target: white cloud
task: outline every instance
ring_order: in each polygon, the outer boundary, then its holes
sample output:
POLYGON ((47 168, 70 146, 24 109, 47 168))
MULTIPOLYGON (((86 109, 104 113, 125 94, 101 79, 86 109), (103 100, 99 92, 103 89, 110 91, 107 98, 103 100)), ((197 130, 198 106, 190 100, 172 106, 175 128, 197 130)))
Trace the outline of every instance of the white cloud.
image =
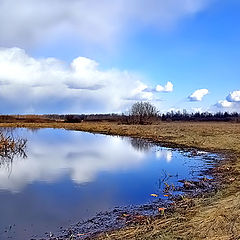
POLYGON ((233 102, 240 102, 240 90, 236 91, 234 91, 229 94, 226 99, 228 100, 226 101, 233 102))
POLYGON ((230 93, 229 94, 226 98, 225 100, 221 100, 216 103, 213 107, 216 107, 218 111, 219 110, 223 110, 226 111, 226 110, 230 112, 240 112, 240 91, 238 90, 237 90, 230 93))
POLYGON ((172 92, 173 90, 173 84, 170 82, 166 82, 168 83, 164 86, 158 85, 156 87, 156 91, 159 92, 172 92))
POLYGON ((173 84, 171 82, 167 82, 165 86, 159 85, 158 84, 155 88, 149 87, 148 87, 145 85, 142 90, 143 92, 148 93, 164 92, 166 93, 168 92, 172 92, 173 90, 173 84))
POLYGON ((192 101, 202 101, 202 98, 209 93, 208 89, 199 89, 197 90, 188 97, 189 100, 192 101))
POLYGON ((229 108, 233 106, 233 103, 226 100, 222 100, 218 101, 218 103, 216 105, 217 107, 222 108, 229 108))
POLYGON ((121 111, 125 109, 130 102, 125 99, 140 100, 146 100, 150 101, 153 97, 153 93, 143 91, 147 87, 136 74, 132 74, 126 71, 120 71, 116 69, 99 70, 98 63, 93 60, 87 58, 81 57, 74 59, 70 65, 53 58, 41 59, 35 59, 27 55, 22 49, 16 48, 2 48, 0 52, 0 105, 1 113, 32 113, 73 112, 77 113, 84 112, 102 112, 121 111))
POLYGON ((205 8, 212 0, 180 0, 151 0, 119 0, 115 1, 111 0, 51 0, 21 0, 1 0, 0 5, 0 45, 7 47, 11 46, 28 47, 29 45, 38 44, 51 39, 58 39, 62 37, 74 35, 76 38, 85 40, 87 42, 93 42, 108 45, 120 38, 128 32, 141 28, 141 26, 151 25, 162 28, 173 24, 183 17, 195 14, 205 8))

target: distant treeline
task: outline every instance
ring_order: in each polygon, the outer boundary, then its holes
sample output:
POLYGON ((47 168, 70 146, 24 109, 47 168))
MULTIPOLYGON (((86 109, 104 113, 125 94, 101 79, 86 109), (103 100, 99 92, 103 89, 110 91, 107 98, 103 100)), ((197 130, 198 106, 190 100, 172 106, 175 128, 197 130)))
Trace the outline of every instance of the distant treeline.
POLYGON ((240 114, 236 112, 232 113, 224 112, 211 113, 207 112, 199 113, 201 112, 191 113, 187 113, 186 111, 180 112, 181 111, 177 112, 169 112, 165 114, 162 114, 158 117, 163 121, 216 121, 235 122, 240 122, 240 114))
POLYGON ((90 122, 94 122, 98 121, 103 122, 101 121, 112 122, 122 122, 126 123, 128 116, 127 116, 123 114, 82 114, 72 114, 62 115, 53 114, 49 115, 43 115, 47 118, 54 120, 63 121, 71 123, 76 123, 85 121, 90 122))
POLYGON ((156 123, 162 121, 166 122, 177 121, 188 121, 192 122, 197 121, 208 122, 206 121, 239 122, 240 124, 240 113, 235 112, 235 113, 222 112, 214 113, 205 112, 203 113, 188 113, 185 111, 181 112, 170 112, 162 114, 155 114, 151 116, 128 114, 74 114, 60 115, 56 114, 34 115, 0 115, 0 122, 5 123, 15 123, 17 122, 34 123, 63 122, 69 123, 92 122, 115 122, 121 124, 151 124, 156 123))
MULTIPOLYGON (((207 112, 199 113, 200 112, 194 113, 188 113, 186 111, 182 112, 170 112, 154 116, 150 119, 145 121, 143 124, 154 123, 154 122, 163 121, 169 122, 174 121, 212 121, 233 122, 240 122, 240 114, 235 112, 235 113, 222 112, 212 113, 207 112)), ((66 122, 72 123, 83 122, 83 121, 88 122, 114 122, 126 124, 131 124, 136 123, 136 116, 127 114, 82 114, 80 115, 74 114, 70 115, 44 115, 48 118, 54 120, 60 120, 66 122)))

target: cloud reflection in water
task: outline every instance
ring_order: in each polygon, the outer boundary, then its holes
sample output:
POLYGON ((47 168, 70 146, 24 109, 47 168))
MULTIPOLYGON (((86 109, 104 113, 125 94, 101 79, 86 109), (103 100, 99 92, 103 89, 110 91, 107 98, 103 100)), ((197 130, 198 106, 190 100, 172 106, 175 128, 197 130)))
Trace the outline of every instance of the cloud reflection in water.
MULTIPOLYGON (((40 130, 37 134, 33 132, 27 134, 29 138, 28 145, 28 159, 15 159, 12 164, 11 175, 5 168, 0 168, 0 189, 15 192, 21 191, 25 186, 34 182, 41 181, 49 183, 54 183, 66 175, 73 181, 78 184, 93 182, 100 172, 109 172, 113 173, 139 167, 143 162, 147 160, 146 153, 151 149, 152 144, 147 143, 143 140, 135 139, 123 139, 119 137, 101 136, 95 136, 73 131, 67 131, 63 132, 54 130, 52 134, 44 130, 40 130)), ((163 158, 170 162, 173 153, 169 150, 160 150, 156 152, 156 158, 163 158)))

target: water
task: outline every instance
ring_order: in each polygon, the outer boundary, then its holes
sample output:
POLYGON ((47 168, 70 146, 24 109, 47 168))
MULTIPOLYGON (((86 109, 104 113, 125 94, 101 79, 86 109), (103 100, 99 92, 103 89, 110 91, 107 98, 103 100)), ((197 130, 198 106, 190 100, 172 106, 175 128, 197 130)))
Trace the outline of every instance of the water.
POLYGON ((156 193, 163 197, 163 181, 177 185, 179 179, 196 179, 201 169, 205 168, 204 161, 201 157, 188 157, 177 151, 153 145, 142 140, 90 134, 84 132, 48 129, 43 129, 36 131, 32 131, 25 129, 18 129, 15 134, 28 139, 26 152, 27 158, 16 157, 11 164, 0 165, 0 239, 11 239, 26 240, 33 236, 43 236, 45 232, 55 232, 61 227, 65 227, 82 219, 87 219, 94 216, 98 212, 112 209, 117 206, 123 206, 131 204, 142 204, 154 200, 149 194, 156 193))

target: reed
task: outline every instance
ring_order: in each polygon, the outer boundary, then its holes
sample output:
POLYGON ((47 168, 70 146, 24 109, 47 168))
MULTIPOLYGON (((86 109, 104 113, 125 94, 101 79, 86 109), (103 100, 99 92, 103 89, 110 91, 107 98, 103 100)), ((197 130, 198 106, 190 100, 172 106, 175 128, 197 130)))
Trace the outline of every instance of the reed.
POLYGON ((17 156, 26 157, 25 148, 26 148, 27 140, 28 139, 14 137, 12 131, 1 130, 0 135, 0 165, 1 165, 5 162, 13 160, 13 158, 17 156))

